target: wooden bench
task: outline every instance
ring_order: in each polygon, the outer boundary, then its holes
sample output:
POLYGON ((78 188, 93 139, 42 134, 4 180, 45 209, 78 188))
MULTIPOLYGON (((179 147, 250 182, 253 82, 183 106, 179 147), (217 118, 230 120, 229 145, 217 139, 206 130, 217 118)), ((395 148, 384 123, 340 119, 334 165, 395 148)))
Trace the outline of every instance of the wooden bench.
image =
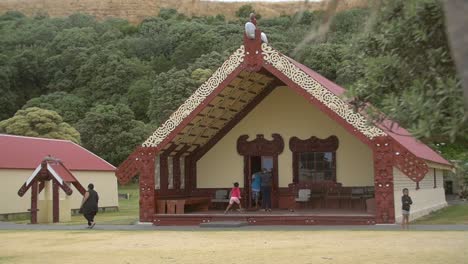
POLYGON ((186 198, 178 198, 159 200, 158 202, 158 206, 165 207, 166 210, 158 210, 158 213, 175 214, 185 214, 185 206, 190 206, 194 207, 198 210, 207 211, 211 203, 211 197, 188 197, 186 198))

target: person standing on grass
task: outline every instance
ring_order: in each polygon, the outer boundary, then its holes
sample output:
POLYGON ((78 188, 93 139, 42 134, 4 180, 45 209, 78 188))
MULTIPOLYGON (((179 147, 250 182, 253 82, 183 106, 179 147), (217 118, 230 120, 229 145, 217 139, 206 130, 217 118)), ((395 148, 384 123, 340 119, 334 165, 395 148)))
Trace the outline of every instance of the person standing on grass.
POLYGON ((265 211, 271 212, 271 199, 272 179, 272 174, 268 170, 264 168, 262 173, 261 176, 261 183, 262 203, 262 209, 265 211))
POLYGON ((80 213, 82 213, 88 222, 88 228, 91 229, 95 226, 94 218, 98 211, 98 202, 99 198, 98 193, 94 190, 94 186, 91 182, 88 186, 88 190, 85 194, 82 201, 80 209, 80 213))
POLYGON ((405 228, 408 229, 409 227, 409 220, 410 208, 412 204, 413 203, 411 198, 409 195, 409 190, 406 188, 404 188, 403 191, 403 196, 401 197, 402 207, 402 217, 403 215, 402 224, 402 228, 405 229, 405 228))
POLYGON ((231 190, 230 196, 231 195, 230 199, 229 204, 226 209, 224 213, 225 214, 227 213, 234 203, 238 204, 239 208, 239 211, 243 209, 242 208, 240 201, 241 197, 241 194, 238 181, 233 184, 234 186, 231 190))

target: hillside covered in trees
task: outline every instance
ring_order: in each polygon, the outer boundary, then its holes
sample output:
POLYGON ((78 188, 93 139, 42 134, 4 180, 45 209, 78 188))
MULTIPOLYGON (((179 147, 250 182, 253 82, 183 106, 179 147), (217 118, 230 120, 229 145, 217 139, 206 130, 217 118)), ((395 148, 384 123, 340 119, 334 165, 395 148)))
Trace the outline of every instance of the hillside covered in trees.
MULTIPOLYGON (((69 139, 79 143, 112 163, 117 165, 184 101, 242 42, 243 26, 250 9, 247 5, 238 10, 239 20, 227 21, 222 15, 189 18, 172 9, 163 9, 157 17, 148 18, 136 26, 118 18, 99 22, 89 15, 75 14, 65 18, 50 18, 46 15, 27 17, 18 12, 8 12, 0 17, 0 120, 0 133, 61 138, 69 139)), ((258 24, 267 35, 272 46, 348 89, 354 105, 359 108, 366 102, 370 102, 426 142, 438 148, 448 159, 467 159, 468 131, 461 90, 448 46, 441 3, 436 0, 398 0, 382 1, 382 5, 365 9, 351 9, 331 15, 323 11, 306 12, 293 15, 259 19, 258 24)))

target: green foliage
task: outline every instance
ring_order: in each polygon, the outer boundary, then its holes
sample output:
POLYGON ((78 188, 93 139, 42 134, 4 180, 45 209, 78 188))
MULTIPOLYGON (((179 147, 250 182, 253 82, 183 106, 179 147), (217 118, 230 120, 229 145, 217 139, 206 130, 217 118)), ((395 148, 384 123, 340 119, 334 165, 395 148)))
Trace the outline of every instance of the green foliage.
POLYGON ((147 112, 149 106, 149 102, 152 85, 152 81, 147 79, 140 79, 133 83, 129 88, 127 95, 128 100, 128 104, 130 108, 134 113, 136 119, 144 121, 148 121, 147 112))
POLYGON ((65 92, 56 92, 34 98, 28 101, 23 107, 23 109, 34 107, 38 107, 44 109, 51 110, 56 112, 62 116, 64 121, 71 124, 74 124, 82 118, 83 118, 87 110, 88 105, 84 99, 75 95, 69 94, 65 92))
POLYGON ((313 45, 307 47, 299 52, 298 56, 303 63, 304 64, 329 79, 334 80, 337 78, 337 70, 341 62, 342 56, 342 51, 341 53, 342 46, 337 44, 325 43, 313 45))
POLYGON ((23 110, 19 110, 13 117, 2 121, 0 121, 0 133, 5 133, 9 134, 36 137, 50 138, 70 140, 76 143, 80 143, 80 135, 78 131, 67 123, 63 122, 62 117, 57 112, 36 107, 32 107, 23 110))
POLYGON ((372 26, 371 31, 361 36, 349 52, 354 54, 347 57, 351 60, 345 60, 343 70, 338 70, 339 74, 343 73, 345 77, 339 77, 343 83, 351 83, 351 94, 363 101, 371 102, 382 110, 386 114, 419 137, 427 142, 453 141, 462 136, 468 134, 468 128, 462 98, 462 92, 459 81, 456 76, 453 60, 450 56, 441 3, 436 0, 400 0, 396 1, 385 1, 382 9, 377 13, 378 18, 372 26), (349 77, 353 68, 357 70, 355 80, 349 77))
POLYGON ((256 18, 259 19, 261 18, 261 15, 254 10, 252 6, 252 5, 247 4, 240 7, 236 12, 236 16, 242 19, 248 19, 251 13, 255 13, 256 14, 256 18))
POLYGON ((82 142, 84 147, 100 156, 113 164, 118 165, 132 152, 137 145, 142 143, 151 132, 148 126, 141 121, 135 120, 134 114, 128 106, 123 104, 114 105, 97 105, 88 112, 84 118, 79 121, 76 125, 77 130, 80 131, 82 142))

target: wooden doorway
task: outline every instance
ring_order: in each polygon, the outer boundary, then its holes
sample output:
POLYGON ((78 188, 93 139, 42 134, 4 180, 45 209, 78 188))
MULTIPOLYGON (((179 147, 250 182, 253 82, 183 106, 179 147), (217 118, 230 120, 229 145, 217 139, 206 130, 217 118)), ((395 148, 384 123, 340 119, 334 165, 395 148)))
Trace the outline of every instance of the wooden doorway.
POLYGON ((272 191, 271 196, 273 209, 278 207, 279 190, 278 185, 278 155, 284 150, 284 143, 282 137, 278 134, 272 134, 273 140, 266 140, 262 134, 258 134, 254 140, 248 142, 248 136, 246 135, 240 136, 237 142, 237 147, 238 153, 244 156, 244 194, 245 199, 244 205, 247 209, 251 207, 251 192, 252 174, 259 171, 264 167, 272 172, 272 191))
MULTIPOLYGON (((273 167, 274 159, 272 156, 249 156, 249 161, 247 165, 249 173, 245 174, 244 177, 245 201, 245 206, 247 209, 253 207, 253 199, 252 190, 253 174, 262 172, 265 169, 273 174, 274 165, 273 167)), ((275 189, 278 189, 277 182, 276 180, 276 186, 272 187, 275 189)), ((260 198, 259 204, 261 200, 260 198)))

